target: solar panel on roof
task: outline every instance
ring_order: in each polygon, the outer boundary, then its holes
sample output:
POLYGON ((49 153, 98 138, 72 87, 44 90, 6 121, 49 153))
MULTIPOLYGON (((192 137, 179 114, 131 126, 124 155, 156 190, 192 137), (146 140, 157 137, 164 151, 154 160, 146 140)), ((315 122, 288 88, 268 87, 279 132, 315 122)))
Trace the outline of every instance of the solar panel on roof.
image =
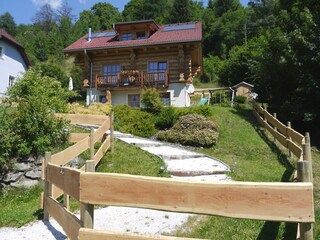
POLYGON ((92 34, 92 38, 106 37, 110 37, 115 35, 116 33, 113 31, 109 31, 111 32, 102 32, 94 33, 92 34))
POLYGON ((163 31, 167 31, 180 30, 185 30, 194 29, 196 28, 196 24, 195 23, 191 23, 189 24, 183 24, 179 25, 165 26, 163 29, 163 31))

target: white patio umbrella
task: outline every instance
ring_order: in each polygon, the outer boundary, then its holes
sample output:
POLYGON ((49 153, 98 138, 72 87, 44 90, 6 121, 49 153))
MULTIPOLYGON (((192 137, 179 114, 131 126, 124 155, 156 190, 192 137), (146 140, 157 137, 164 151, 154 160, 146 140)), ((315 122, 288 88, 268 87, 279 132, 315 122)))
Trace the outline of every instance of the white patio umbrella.
POLYGON ((71 76, 69 79, 69 90, 73 90, 73 80, 71 76))

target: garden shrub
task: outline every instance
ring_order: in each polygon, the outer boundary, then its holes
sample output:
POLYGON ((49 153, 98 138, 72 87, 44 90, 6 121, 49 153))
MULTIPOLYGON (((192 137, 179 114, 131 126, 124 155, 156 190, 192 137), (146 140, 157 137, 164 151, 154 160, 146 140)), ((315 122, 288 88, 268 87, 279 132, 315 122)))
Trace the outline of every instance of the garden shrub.
POLYGON ((19 79, 16 84, 9 89, 8 94, 10 96, 9 101, 17 106, 8 117, 11 119, 7 129, 15 136, 14 143, 9 146, 7 150, 10 157, 19 156, 25 156, 30 154, 38 156, 42 154, 46 151, 52 150, 52 148, 57 147, 66 142, 68 138, 68 132, 64 130, 67 129, 68 121, 55 117, 55 112, 65 112, 67 108, 67 100, 76 94, 61 87, 61 83, 51 77, 43 76, 38 72, 31 69, 26 72, 23 78, 19 79))
POLYGON ((158 129, 162 130, 171 128, 179 118, 177 114, 176 113, 175 108, 171 107, 164 107, 156 116, 155 121, 155 125, 157 128, 158 129))
POLYGON ((132 134, 137 136, 146 137, 150 137, 155 134, 157 130, 155 128, 153 115, 147 112, 142 111, 139 109, 133 109, 126 105, 120 105, 122 106, 117 106, 113 108, 114 112, 114 128, 119 131, 132 134))
POLYGON ((141 102, 143 103, 143 107, 145 111, 155 114, 160 112, 163 104, 159 96, 159 95, 158 91, 154 88, 151 88, 144 90, 141 95, 141 102))
POLYGON ((176 108, 176 113, 178 117, 184 116, 190 114, 196 114, 201 115, 207 117, 212 116, 213 112, 212 107, 207 105, 203 105, 201 106, 194 106, 182 108, 176 108))
POLYGON ((158 139, 161 140, 174 143, 178 143, 184 145, 199 147, 210 147, 216 143, 218 137, 218 133, 212 130, 206 130, 208 129, 204 130, 199 130, 195 131, 195 132, 191 130, 184 133, 185 132, 180 132, 175 130, 171 130, 163 131, 159 132, 157 136, 158 139))
POLYGON ((235 98, 235 102, 240 103, 238 104, 242 104, 246 103, 247 99, 245 96, 236 96, 235 98))
POLYGON ((203 130, 208 129, 216 131, 217 129, 217 127, 215 123, 209 119, 203 116, 195 114, 190 114, 180 118, 176 124, 174 125, 172 129, 180 131, 183 131, 191 129, 194 130, 203 130))
POLYGON ((212 121, 203 116, 195 114, 189 114, 191 115, 182 116, 174 125, 170 130, 165 131, 161 131, 157 134, 157 138, 160 140, 176 143, 181 143, 179 144, 185 145, 201 147, 209 147, 213 145, 217 142, 218 137, 218 133, 216 124, 212 121))

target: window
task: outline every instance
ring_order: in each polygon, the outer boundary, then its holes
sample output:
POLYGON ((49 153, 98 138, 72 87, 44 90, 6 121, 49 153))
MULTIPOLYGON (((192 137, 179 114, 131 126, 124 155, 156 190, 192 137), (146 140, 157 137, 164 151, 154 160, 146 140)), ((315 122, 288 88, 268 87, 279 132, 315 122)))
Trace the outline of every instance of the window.
POLYGON ((146 37, 145 36, 145 32, 138 32, 136 33, 137 39, 145 39, 146 37))
POLYGON ((103 69, 103 72, 104 78, 106 81, 106 83, 117 83, 118 79, 118 73, 120 70, 120 65, 118 64, 114 65, 105 65, 103 69))
POLYGON ((9 76, 9 85, 10 87, 14 85, 15 77, 14 77, 10 75, 9 76))
POLYGON ((140 95, 128 95, 128 105, 131 107, 140 107, 140 95))
POLYGON ((167 62, 163 62, 165 61, 161 62, 149 62, 149 72, 154 74, 150 75, 152 76, 152 80, 156 82, 154 83, 162 83, 164 82, 166 78, 166 74, 165 73, 167 69, 167 62))
POLYGON ((167 62, 149 62, 149 72, 165 72, 167 69, 167 62))
POLYGON ((132 40, 132 34, 130 33, 124 33, 126 34, 122 34, 122 41, 125 41, 132 40))
POLYGON ((102 103, 106 103, 107 101, 106 96, 100 96, 100 102, 102 103))
POLYGON ((160 95, 159 95, 161 100, 163 104, 163 106, 170 106, 170 92, 165 92, 167 93, 160 93, 160 95))

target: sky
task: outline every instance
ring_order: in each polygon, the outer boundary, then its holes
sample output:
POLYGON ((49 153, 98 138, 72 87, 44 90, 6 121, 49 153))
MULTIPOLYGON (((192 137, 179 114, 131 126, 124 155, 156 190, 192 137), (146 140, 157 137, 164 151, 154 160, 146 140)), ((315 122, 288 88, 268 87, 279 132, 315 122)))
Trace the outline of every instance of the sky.
MULTIPOLYGON (((35 14, 44 3, 49 3, 54 10, 60 7, 64 0, 0 0, 0 15, 4 14, 5 12, 9 12, 14 18, 16 24, 28 24, 32 23, 32 19, 35 14)), ((100 2, 108 2, 117 8, 121 12, 126 4, 130 0, 112 0, 108 1, 90 0, 66 0, 69 6, 71 6, 73 10, 73 14, 78 17, 80 12, 90 9, 95 3, 100 2)), ((242 5, 246 6, 249 0, 240 0, 242 5)), ((208 0, 203 0, 204 6, 208 6, 207 5, 208 0)))

